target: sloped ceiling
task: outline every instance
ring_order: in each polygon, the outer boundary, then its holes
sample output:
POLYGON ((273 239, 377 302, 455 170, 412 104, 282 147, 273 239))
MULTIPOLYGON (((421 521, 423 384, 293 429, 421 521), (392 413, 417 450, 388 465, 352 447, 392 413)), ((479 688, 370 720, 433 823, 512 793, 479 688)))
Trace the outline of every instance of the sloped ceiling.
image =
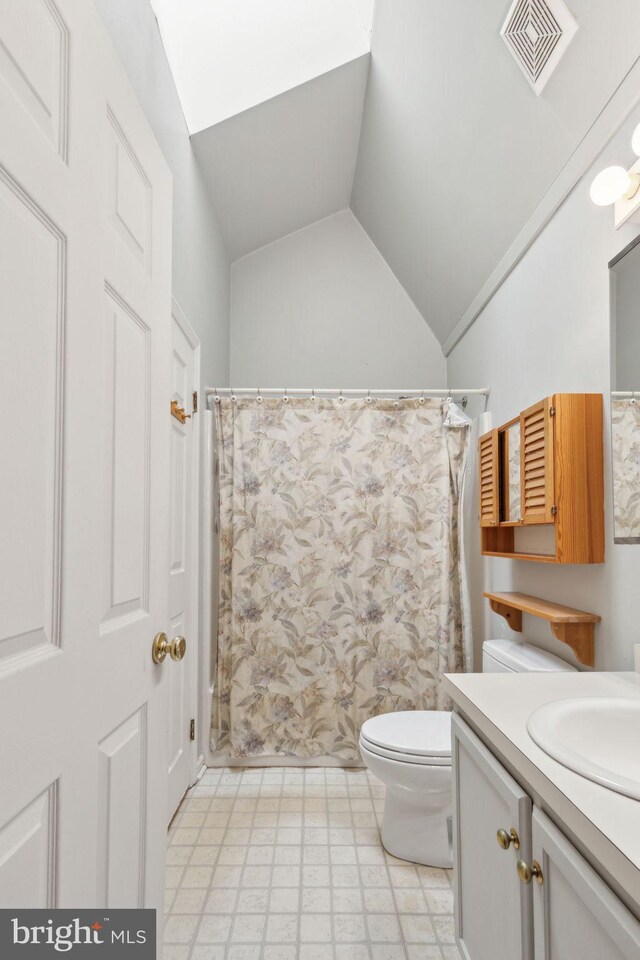
POLYGON ((195 133, 245 111, 369 52, 374 0, 150 0, 156 16, 190 133, 195 133))
POLYGON ((511 0, 376 0, 371 36, 372 0, 151 0, 158 14, 165 44, 199 158, 233 260, 349 205, 443 345, 553 183, 640 54, 640 3, 636 0, 569 0, 579 29, 539 97, 535 95, 499 34, 511 0), (298 53, 311 42, 320 44, 307 62, 298 53))
POLYGON ((192 136, 192 143, 217 214, 232 261, 286 235, 349 206, 356 162, 369 64, 369 53, 192 136))
POLYGON ((353 210, 439 339, 443 343, 640 53, 640 4, 635 0, 619 0, 615 3, 569 0, 580 28, 540 97, 534 95, 499 35, 509 7, 510 0, 376 0, 369 81, 352 201, 353 210))

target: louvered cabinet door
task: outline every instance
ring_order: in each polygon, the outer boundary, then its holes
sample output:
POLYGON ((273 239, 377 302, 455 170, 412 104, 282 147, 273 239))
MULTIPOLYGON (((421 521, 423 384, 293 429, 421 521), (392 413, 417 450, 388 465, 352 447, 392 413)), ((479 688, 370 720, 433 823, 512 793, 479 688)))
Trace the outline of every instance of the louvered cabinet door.
POLYGON ((498 431, 494 430, 480 437, 478 445, 479 477, 479 521, 481 527, 493 527, 499 524, 499 470, 498 431))
POLYGON ((521 413, 522 519, 525 524, 548 523, 554 522, 553 432, 552 398, 547 398, 521 413))

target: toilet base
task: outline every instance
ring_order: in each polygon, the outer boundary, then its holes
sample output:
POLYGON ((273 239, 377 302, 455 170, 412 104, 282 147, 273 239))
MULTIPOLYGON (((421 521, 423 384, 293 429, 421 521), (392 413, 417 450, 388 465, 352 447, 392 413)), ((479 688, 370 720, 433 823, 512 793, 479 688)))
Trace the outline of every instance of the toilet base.
POLYGON ((433 796, 428 806, 421 798, 420 794, 410 791, 387 786, 382 829, 381 834, 383 846, 394 857, 416 863, 435 867, 452 868, 452 806, 450 800, 440 807, 432 808, 433 796))

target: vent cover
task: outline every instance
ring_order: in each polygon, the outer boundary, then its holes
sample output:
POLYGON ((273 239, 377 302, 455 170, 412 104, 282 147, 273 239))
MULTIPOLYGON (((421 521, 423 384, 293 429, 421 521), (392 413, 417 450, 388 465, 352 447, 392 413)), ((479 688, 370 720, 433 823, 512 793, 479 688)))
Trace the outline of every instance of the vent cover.
POLYGON ((555 69, 578 28, 578 24, 563 0, 514 0, 501 31, 502 36, 508 48, 536 94, 540 94, 555 69))

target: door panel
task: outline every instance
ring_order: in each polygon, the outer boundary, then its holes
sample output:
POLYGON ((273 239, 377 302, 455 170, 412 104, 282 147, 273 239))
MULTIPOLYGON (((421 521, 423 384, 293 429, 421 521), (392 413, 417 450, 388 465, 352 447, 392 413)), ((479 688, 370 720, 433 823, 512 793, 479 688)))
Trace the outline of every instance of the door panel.
POLYGON ((23 907, 53 906, 55 902, 55 865, 56 785, 51 785, 0 830, 0 861, 2 868, 0 875, 0 903, 17 902, 23 907))
POLYGON ((0 46, 0 74, 28 114, 57 152, 65 159, 66 155, 68 44, 68 31, 60 11, 53 0, 33 0, 27 4, 22 0, 3 0, 2 39, 0 46))
POLYGON ((162 727, 168 693, 163 669, 152 664, 151 647, 154 634, 167 628, 169 441, 166 407, 170 392, 171 179, 168 169, 92 4, 81 0, 3 0, 0 24, 0 282, 4 294, 0 338, 0 388, 3 407, 3 456, 0 468, 0 528, 4 531, 0 563, 0 834, 0 906, 161 906, 163 894, 167 755, 162 727))
POLYGON ((118 296, 113 289, 107 288, 104 332, 103 437, 105 526, 103 531, 105 587, 104 608, 101 633, 117 629, 123 620, 148 614, 149 554, 149 509, 150 491, 149 462, 150 447, 149 424, 149 328, 118 296))
POLYGON ((640 954, 640 924, 617 898, 591 867, 548 818, 537 807, 533 813, 533 855, 542 867, 543 883, 534 883, 535 951, 537 960, 610 960, 635 960, 640 954))
POLYGON ((102 840, 98 852, 98 895, 100 902, 114 908, 144 905, 144 845, 146 772, 144 758, 146 735, 146 711, 144 707, 122 723, 99 744, 100 765, 99 770, 99 816, 98 835, 102 840))
POLYGON ((517 882, 516 863, 518 858, 526 858, 531 848, 531 800, 464 722, 454 713, 452 721, 454 827, 454 875, 457 885, 455 903, 456 932, 466 956, 472 960, 533 960, 531 904, 531 890, 517 882), (502 850, 495 839, 499 828, 517 831, 521 848, 502 850))
POLYGON ((2 602, 0 608, 0 660, 16 657, 38 646, 59 643, 62 437, 61 431, 63 376, 61 346, 64 340, 63 290, 66 254, 63 233, 12 178, 0 170, 0 283, 3 297, 2 336, 7 346, 0 385, 3 420, 2 496, 6 505, 2 515, 3 547, 0 553, 0 580, 2 584, 2 602))

